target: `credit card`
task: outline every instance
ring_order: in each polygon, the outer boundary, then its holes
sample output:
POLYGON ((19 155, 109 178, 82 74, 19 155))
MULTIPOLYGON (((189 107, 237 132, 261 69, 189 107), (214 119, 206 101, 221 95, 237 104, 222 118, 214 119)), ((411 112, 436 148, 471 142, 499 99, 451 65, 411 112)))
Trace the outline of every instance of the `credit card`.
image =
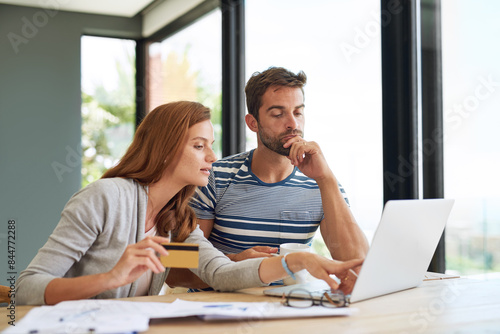
POLYGON ((197 268, 199 261, 199 245, 197 244, 171 242, 171 243, 161 245, 169 252, 169 256, 160 256, 160 260, 163 265, 168 268, 197 268))

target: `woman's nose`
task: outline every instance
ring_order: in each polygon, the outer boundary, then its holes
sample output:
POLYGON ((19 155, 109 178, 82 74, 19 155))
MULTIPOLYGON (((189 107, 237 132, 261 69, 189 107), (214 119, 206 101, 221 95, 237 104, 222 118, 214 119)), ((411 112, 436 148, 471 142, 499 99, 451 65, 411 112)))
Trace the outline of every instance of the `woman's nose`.
POLYGON ((211 148, 210 147, 210 151, 207 157, 207 161, 212 163, 216 161, 217 159, 217 157, 213 149, 211 148))

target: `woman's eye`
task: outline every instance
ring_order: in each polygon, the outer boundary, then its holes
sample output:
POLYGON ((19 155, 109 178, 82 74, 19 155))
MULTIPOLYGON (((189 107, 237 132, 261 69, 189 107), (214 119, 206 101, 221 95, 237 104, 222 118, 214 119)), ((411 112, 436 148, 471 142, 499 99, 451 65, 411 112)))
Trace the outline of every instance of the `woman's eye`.
POLYGON ((195 145, 194 147, 195 149, 199 149, 200 150, 204 148, 204 146, 202 145, 195 145))

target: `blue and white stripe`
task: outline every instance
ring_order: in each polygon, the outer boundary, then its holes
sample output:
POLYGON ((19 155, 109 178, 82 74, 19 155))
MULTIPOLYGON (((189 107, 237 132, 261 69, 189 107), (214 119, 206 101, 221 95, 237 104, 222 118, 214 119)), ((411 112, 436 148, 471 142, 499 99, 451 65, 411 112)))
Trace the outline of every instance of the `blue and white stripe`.
MULTIPOLYGON (((217 161, 213 165, 208 185, 197 190, 197 194, 193 200, 192 205, 199 219, 214 219, 214 225, 209 239, 214 246, 225 253, 237 253, 254 246, 265 246, 278 247, 281 243, 294 242, 310 244, 319 225, 324 216, 319 188, 314 180, 306 176, 296 168, 290 176, 281 182, 271 184, 263 182, 252 173, 250 168, 253 151, 249 151, 217 161)), ((347 202, 347 198, 341 186, 339 186, 347 202)))

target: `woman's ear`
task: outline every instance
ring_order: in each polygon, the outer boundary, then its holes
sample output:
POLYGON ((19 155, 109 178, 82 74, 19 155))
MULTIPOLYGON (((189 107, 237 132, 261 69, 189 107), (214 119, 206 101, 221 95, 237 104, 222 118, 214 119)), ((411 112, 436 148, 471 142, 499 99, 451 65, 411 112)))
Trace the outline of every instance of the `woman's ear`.
POLYGON ((250 114, 246 114, 245 117, 245 121, 249 129, 254 132, 258 132, 258 123, 254 116, 250 114))

